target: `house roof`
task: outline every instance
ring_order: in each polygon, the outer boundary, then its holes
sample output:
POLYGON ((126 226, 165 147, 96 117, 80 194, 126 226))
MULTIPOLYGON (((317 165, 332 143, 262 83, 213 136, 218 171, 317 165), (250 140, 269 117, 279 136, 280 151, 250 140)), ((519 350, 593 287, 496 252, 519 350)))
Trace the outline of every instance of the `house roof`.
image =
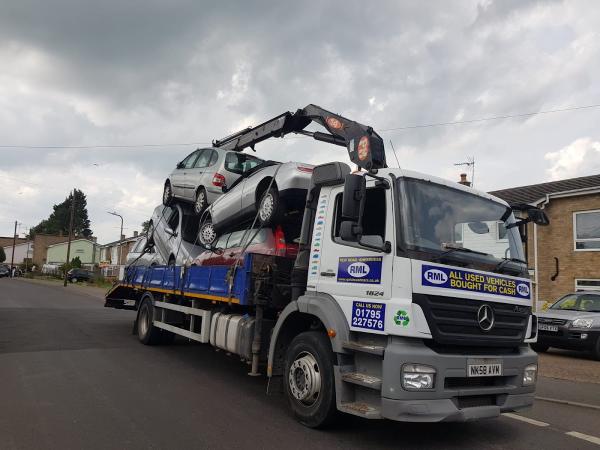
POLYGON ((600 174, 596 175, 573 178, 557 181, 518 187, 488 192, 504 200, 509 204, 520 203, 524 203, 533 204, 540 200, 544 199, 547 195, 570 191, 582 190, 596 188, 600 188, 600 174))
POLYGON ((133 242, 144 236, 145 235, 137 235, 139 236, 134 236, 126 238, 122 240, 119 240, 115 241, 105 244, 100 245, 101 248, 104 248, 112 246, 116 246, 120 244, 120 243, 124 244, 128 242, 133 242))

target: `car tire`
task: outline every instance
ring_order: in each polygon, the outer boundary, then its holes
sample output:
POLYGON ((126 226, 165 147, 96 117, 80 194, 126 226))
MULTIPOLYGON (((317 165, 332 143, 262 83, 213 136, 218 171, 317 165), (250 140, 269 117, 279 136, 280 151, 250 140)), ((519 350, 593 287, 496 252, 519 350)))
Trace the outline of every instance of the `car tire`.
POLYGON ((600 361, 600 336, 598 336, 593 352, 592 351, 593 356, 595 359, 600 361))
POLYGON ((334 375, 334 355, 329 340, 323 332, 310 331, 301 333, 292 340, 286 352, 284 371, 284 385, 289 404, 296 419, 305 426, 313 428, 319 428, 329 425, 334 421, 337 414, 334 375))
POLYGON ((170 206, 173 202, 173 194, 172 187, 170 181, 166 181, 163 190, 163 205, 166 206, 170 206))
POLYGON ((161 334, 161 330, 153 325, 153 309, 151 297, 146 297, 142 302, 139 308, 136 322, 138 338, 144 345, 155 345, 160 343, 162 339, 161 334))
POLYGON ((207 194, 204 188, 200 187, 196 193, 195 200, 193 206, 193 211, 195 215, 200 216, 204 211, 208 205, 207 194))
POLYGON ((530 345, 533 350, 538 353, 544 353, 549 349, 549 345, 535 343, 530 345))
POLYGON ((73 277, 72 279, 71 277, 71 281, 72 283, 76 283, 78 282, 78 278, 77 277, 73 277))
POLYGON ((215 243, 217 236, 215 229, 211 221, 205 221, 201 226, 198 235, 198 240, 202 245, 209 246, 215 243))
POLYGON ((280 217, 281 203, 277 188, 271 187, 268 192, 261 195, 260 202, 257 209, 259 220, 262 226, 268 226, 278 221, 280 217))

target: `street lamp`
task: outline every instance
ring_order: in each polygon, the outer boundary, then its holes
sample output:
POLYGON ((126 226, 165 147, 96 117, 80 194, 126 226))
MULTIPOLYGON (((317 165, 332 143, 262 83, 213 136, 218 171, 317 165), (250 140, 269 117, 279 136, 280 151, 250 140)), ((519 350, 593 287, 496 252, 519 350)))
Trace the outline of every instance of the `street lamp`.
POLYGON ((123 233, 123 217, 119 214, 113 211, 114 212, 107 211, 107 213, 118 217, 121 219, 121 224, 119 241, 118 250, 118 265, 121 265, 121 255, 122 249, 121 249, 123 233))

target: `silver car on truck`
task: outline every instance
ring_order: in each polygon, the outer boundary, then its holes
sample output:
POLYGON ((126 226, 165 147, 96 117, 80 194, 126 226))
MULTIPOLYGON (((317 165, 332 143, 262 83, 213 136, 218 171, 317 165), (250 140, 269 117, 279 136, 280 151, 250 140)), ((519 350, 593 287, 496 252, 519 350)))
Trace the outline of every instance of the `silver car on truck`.
POLYGON ((170 206, 176 200, 193 203, 194 214, 200 214, 206 207, 214 202, 223 192, 222 187, 231 185, 246 172, 259 165, 263 162, 261 159, 241 152, 229 151, 217 148, 205 148, 195 150, 180 162, 166 180, 164 184, 163 197, 163 205, 170 206))
POLYGON ((303 211, 313 169, 312 165, 295 162, 280 163, 273 161, 264 161, 263 163, 247 171, 231 186, 226 187, 226 194, 220 197, 208 207, 201 218, 199 234, 200 243, 207 245, 213 243, 217 236, 228 229, 253 220, 257 213, 259 222, 264 226, 287 221, 293 217, 300 218, 303 211))

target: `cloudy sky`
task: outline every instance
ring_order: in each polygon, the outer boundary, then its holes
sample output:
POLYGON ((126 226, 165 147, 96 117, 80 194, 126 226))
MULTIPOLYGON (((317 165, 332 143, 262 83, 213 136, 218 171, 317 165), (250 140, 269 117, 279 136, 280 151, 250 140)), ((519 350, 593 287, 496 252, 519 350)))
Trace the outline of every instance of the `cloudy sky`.
MULTIPOLYGON (((118 239, 119 220, 105 212, 112 209, 124 215, 127 235, 138 228, 160 201, 163 180, 175 164, 198 145, 312 102, 383 131, 390 166, 397 166, 389 144, 393 141, 401 166, 457 180, 461 169, 452 165, 474 155, 476 162, 475 187, 491 190, 600 172, 600 107, 508 119, 429 127, 412 126, 528 113, 600 104, 600 9, 595 1, 400 1, 378 2, 339 1, 203 2, 195 0, 10 1, 0 0, 0 235, 11 235, 14 220, 21 221, 20 232, 47 217, 53 204, 61 202, 74 186, 86 192, 92 227, 100 243, 118 239)), ((333 159, 347 161, 345 150, 302 138, 288 138, 258 145, 258 156, 287 161, 324 162, 333 159)))

